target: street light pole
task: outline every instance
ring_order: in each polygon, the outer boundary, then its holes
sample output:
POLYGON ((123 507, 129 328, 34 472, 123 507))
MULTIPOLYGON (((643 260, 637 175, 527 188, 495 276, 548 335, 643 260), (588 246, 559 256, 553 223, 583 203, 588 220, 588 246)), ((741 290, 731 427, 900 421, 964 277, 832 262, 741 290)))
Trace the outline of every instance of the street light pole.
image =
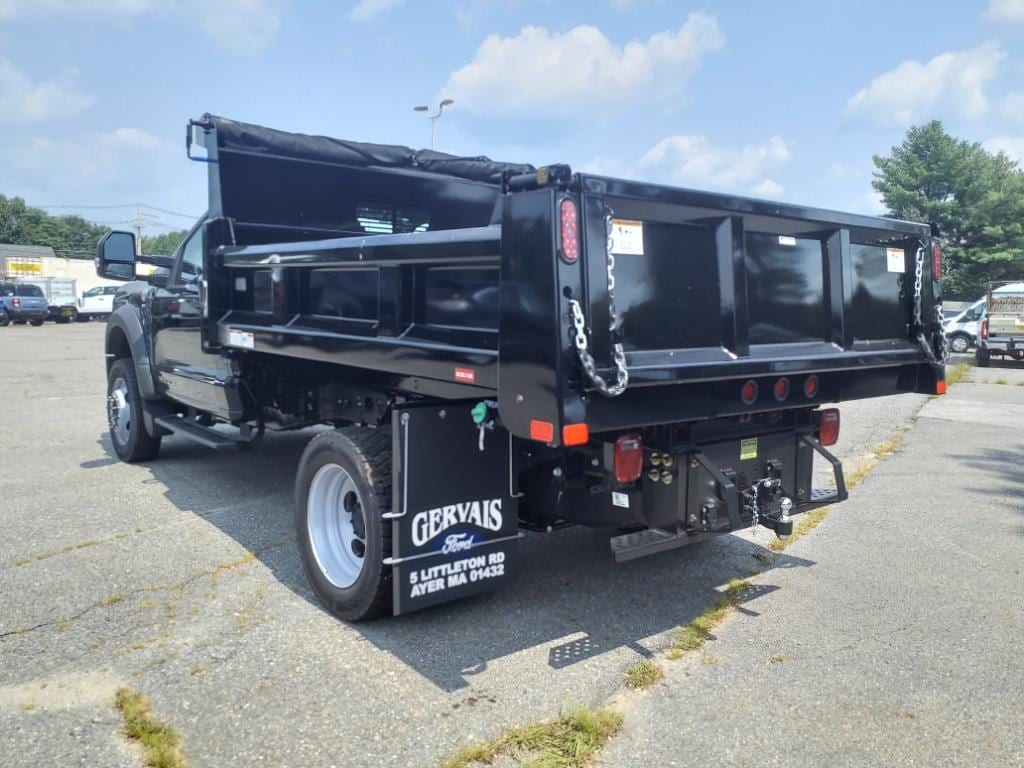
POLYGON ((428 106, 418 106, 414 107, 414 111, 426 113, 426 115, 431 122, 431 150, 436 149, 436 125, 437 121, 441 116, 445 107, 453 105, 454 101, 451 99, 445 99, 440 102, 436 113, 430 114, 428 106))

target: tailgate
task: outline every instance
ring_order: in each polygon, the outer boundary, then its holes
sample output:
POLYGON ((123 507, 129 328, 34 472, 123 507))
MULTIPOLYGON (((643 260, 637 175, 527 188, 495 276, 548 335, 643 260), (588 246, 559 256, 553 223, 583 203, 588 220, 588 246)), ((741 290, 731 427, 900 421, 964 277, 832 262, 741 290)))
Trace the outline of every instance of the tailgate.
POLYGON ((916 390, 934 392, 943 367, 930 364, 917 334, 933 342, 940 337, 940 273, 933 267, 931 235, 924 225, 606 178, 581 175, 568 189, 508 196, 503 224, 501 356, 499 378, 503 418, 521 435, 535 419, 557 425, 586 421, 591 432, 790 407, 916 390), (546 253, 541 219, 549 206, 552 231, 565 230, 564 199, 575 200, 582 245, 578 259, 566 258, 558 234, 546 253), (518 306, 526 295, 537 304, 528 314, 551 312, 558 317, 557 350, 544 351, 548 340, 518 306), (580 338, 595 361, 597 375, 607 382, 621 381, 621 367, 612 364, 621 349, 629 382, 623 395, 603 387, 582 362, 580 338), (772 388, 782 375, 787 379, 780 391, 799 392, 812 375, 814 398, 771 397, 772 388), (739 388, 753 378, 763 396, 741 404, 739 388), (582 316, 582 335, 569 325, 578 307, 582 316), (555 264, 550 286, 544 273, 555 264))

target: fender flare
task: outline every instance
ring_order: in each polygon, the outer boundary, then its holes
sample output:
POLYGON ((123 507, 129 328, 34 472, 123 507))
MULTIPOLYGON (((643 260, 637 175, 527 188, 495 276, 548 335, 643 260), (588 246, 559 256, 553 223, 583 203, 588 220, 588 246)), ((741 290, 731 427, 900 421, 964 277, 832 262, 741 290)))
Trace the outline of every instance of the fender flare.
POLYGON ((106 366, 108 373, 115 357, 119 356, 115 350, 122 345, 117 340, 121 334, 126 342, 133 361, 141 395, 146 400, 161 400, 156 388, 145 334, 138 311, 132 304, 125 304, 112 311, 106 324, 105 339, 106 366))

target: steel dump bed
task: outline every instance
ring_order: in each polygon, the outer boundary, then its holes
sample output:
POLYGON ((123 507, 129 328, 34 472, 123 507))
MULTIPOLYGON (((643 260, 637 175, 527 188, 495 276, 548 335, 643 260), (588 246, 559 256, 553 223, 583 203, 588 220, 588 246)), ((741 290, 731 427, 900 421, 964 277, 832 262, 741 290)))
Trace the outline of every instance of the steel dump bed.
POLYGON ((289 356, 309 365, 344 366, 353 381, 371 377, 391 391, 417 396, 496 399, 502 424, 514 435, 559 445, 565 425, 586 423, 591 433, 798 407, 907 391, 934 392, 942 383, 939 273, 933 271, 931 235, 924 225, 571 172, 565 165, 541 168, 290 134, 207 116, 192 124, 192 140, 205 148, 210 170, 208 313, 204 327, 205 347, 248 350, 255 355, 289 356), (744 397, 743 386, 755 383, 756 398, 744 397), (787 377, 785 394, 774 388, 779 377, 787 377), (812 375, 816 384, 811 395, 802 387, 812 375))

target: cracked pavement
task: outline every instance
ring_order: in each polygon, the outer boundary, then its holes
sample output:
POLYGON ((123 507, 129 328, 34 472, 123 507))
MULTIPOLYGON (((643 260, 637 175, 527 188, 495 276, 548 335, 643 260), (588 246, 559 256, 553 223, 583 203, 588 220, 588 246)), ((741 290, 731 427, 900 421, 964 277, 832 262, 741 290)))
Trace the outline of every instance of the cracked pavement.
MULTIPOLYGON (((549 717, 568 704, 601 704, 620 687, 622 673, 631 663, 667 648, 677 627, 695 617, 730 579, 747 575, 766 551, 769 533, 734 535, 617 566, 613 563, 604 533, 579 528, 524 539, 520 579, 509 589, 403 617, 347 626, 321 611, 306 584, 293 541, 291 503, 293 472, 310 432, 269 436, 256 452, 216 454, 180 438, 167 438, 159 460, 131 467, 114 460, 105 433, 101 324, 0 328, 4 388, 0 432, 0 629, 0 754, 4 765, 139 765, 139 756, 122 741, 112 691, 125 684, 151 697, 154 713, 179 730, 191 766, 422 766, 435 764, 468 739, 493 736, 512 724, 549 717)), ((925 399, 906 396, 846 405, 840 455, 855 458, 902 429, 925 399)), ((772 574, 815 584, 822 566, 800 567, 799 548, 833 542, 817 559, 839 558, 855 537, 842 531, 837 517, 781 558, 772 574)), ((763 601, 786 599, 795 589, 781 589, 750 603, 764 627, 773 613, 763 601)), ((687 713, 675 709, 657 712, 657 721, 678 730, 687 713)), ((848 632, 830 636, 817 652, 854 643, 848 632)), ((948 552, 950 569, 964 563, 964 546, 948 552)), ((849 502, 871 505, 866 484, 849 502)), ((883 535, 885 518, 857 534, 883 535)), ((936 538, 931 527, 915 530, 923 542, 936 538)))

